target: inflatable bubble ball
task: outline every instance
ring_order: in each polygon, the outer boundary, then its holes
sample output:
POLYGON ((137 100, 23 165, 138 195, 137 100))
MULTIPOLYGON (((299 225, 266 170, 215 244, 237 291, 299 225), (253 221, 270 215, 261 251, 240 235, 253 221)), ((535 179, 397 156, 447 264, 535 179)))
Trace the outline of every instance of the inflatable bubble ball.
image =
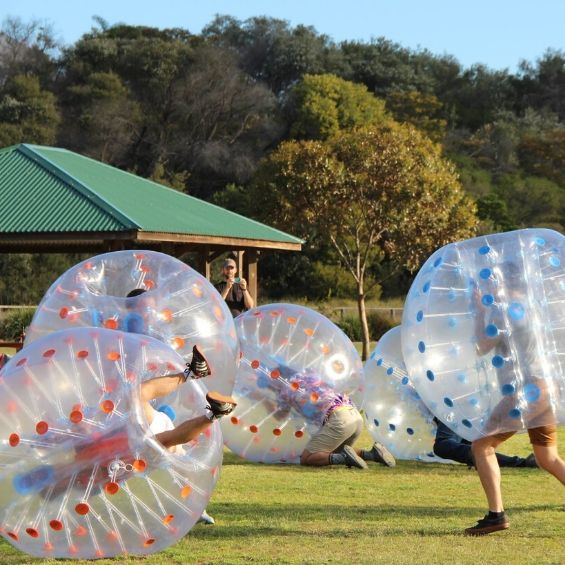
POLYGON ((39 305, 26 336, 25 344, 31 343, 38 338, 57 330, 91 326, 149 335, 169 345, 187 361, 191 359, 193 346, 197 344, 204 353, 212 369, 212 374, 206 383, 207 388, 231 395, 235 378, 238 347, 232 316, 224 301, 210 282, 186 264, 168 255, 152 251, 127 250, 104 254, 85 260, 68 270, 53 283, 39 305))
POLYGON ((363 388, 363 376, 361 360, 354 346, 344 333, 326 317, 306 307, 288 304, 272 304, 249 310, 236 318, 236 329, 240 342, 242 359, 238 370, 234 392, 238 405, 230 418, 224 418, 222 422, 225 443, 235 453, 248 460, 269 463, 279 462, 296 463, 310 438, 321 426, 335 394, 360 395, 363 388))
POLYGON ((402 320, 402 348, 406 367, 421 398, 432 412, 459 435, 470 441, 500 432, 516 431, 565 421, 565 239, 560 233, 546 229, 528 229, 479 237, 447 245, 434 253, 419 271, 408 294, 402 320))
MULTIPOLYGON (((149 428, 140 394, 142 383, 154 378, 183 372, 184 360, 167 345, 150 337, 97 328, 79 328, 56 332, 38 339, 18 353, 0 372, 0 439, 0 534, 18 549, 38 557, 93 558, 152 553, 164 549, 182 538, 194 525, 205 508, 219 475, 223 447, 219 423, 214 423, 192 441, 170 451, 164 448, 149 428)), ((205 393, 199 381, 188 380, 169 395, 157 399, 153 405, 176 419, 174 425, 205 414, 205 393)))
POLYGON ((398 459, 432 462, 447 462, 433 453, 436 429, 432 414, 421 400, 419 395, 413 386, 404 364, 401 347, 401 329, 398 325, 382 336, 364 367, 365 379, 364 415, 367 427, 373 438, 384 445, 398 459))

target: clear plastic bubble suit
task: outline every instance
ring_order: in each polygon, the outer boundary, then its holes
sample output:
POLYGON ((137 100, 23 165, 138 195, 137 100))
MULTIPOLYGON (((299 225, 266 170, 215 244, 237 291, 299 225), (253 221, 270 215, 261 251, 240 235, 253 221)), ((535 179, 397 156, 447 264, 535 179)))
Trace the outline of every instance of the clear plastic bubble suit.
POLYGON ((407 297, 402 324, 402 348, 406 366, 421 397, 433 413, 459 435, 470 441, 499 432, 518 430, 565 421, 565 382, 564 378, 565 346, 565 239, 561 234, 547 229, 529 229, 480 237, 448 245, 435 252, 425 263, 416 277, 407 297))
POLYGON ((221 423, 226 445, 238 455, 252 461, 271 463, 279 462, 296 463, 310 438, 321 426, 329 403, 335 398, 335 394, 345 393, 353 399, 362 392, 363 382, 362 362, 354 346, 346 335, 326 317, 306 307, 288 304, 271 304, 252 309, 236 317, 236 329, 240 343, 242 359, 238 369, 234 393, 239 404, 230 417, 224 418, 221 423))
POLYGON ((433 453, 436 431, 436 425, 433 421, 433 415, 427 408, 416 391, 406 370, 401 349, 401 327, 397 326, 383 335, 364 366, 365 378, 364 414, 367 427, 373 438, 387 447, 396 459, 417 460, 431 462, 447 462, 433 453))
MULTIPOLYGON (((183 537, 197 521, 208 501, 220 470, 223 447, 220 426, 216 423, 177 453, 166 451, 149 430, 139 402, 139 384, 146 379, 182 371, 185 362, 171 348, 153 338, 103 329, 81 328, 57 332, 37 340, 18 353, 0 372, 0 532, 12 545, 32 555, 46 557, 93 558, 123 554, 146 554, 164 549, 183 537)), ((175 424, 205 414, 205 393, 199 381, 188 381, 169 396, 158 399, 159 404, 168 404, 176 413, 175 424)))
POLYGON ((128 250, 103 254, 81 262, 64 273, 49 289, 39 305, 26 336, 26 345, 38 338, 56 330, 89 326, 102 327, 149 335, 171 346, 186 360, 190 360, 193 345, 198 344, 206 356, 212 369, 212 375, 206 379, 206 388, 227 394, 231 393, 235 379, 238 345, 232 316, 224 301, 210 282, 186 264, 168 255, 151 251, 128 250), (138 287, 147 291, 142 295, 126 299, 127 294, 138 287))

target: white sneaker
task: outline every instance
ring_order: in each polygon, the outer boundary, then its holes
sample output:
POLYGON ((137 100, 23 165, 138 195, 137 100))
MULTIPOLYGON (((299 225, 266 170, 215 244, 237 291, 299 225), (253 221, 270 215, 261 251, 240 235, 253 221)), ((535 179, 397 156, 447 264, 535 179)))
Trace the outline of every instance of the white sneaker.
POLYGON ((209 525, 214 525, 215 521, 213 517, 208 514, 206 510, 204 510, 201 515, 197 522, 198 523, 203 523, 209 525))

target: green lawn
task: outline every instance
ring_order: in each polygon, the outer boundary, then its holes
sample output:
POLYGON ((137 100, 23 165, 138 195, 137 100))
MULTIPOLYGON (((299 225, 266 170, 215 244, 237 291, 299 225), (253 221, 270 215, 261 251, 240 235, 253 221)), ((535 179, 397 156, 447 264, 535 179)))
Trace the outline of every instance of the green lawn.
MULTIPOLYGON (((461 532, 484 513, 485 505, 477 474, 463 466, 400 462, 395 470, 372 465, 367 472, 340 467, 316 469, 293 466, 267 466, 248 463, 226 451, 222 475, 208 509, 216 519, 216 526, 197 525, 183 541, 161 553, 144 558, 122 558, 97 562, 142 563, 147 564, 192 563, 467 563, 565 563, 565 492, 553 478, 536 469, 503 470, 503 478, 506 504, 512 525, 510 530, 482 538, 465 538, 461 532)), ((31 558, 14 549, 6 542, 0 542, 1 565, 50 562, 31 558)), ((528 454, 527 437, 522 435, 507 442, 505 452, 528 454)), ((372 439, 366 433, 358 444, 369 445, 372 439)))

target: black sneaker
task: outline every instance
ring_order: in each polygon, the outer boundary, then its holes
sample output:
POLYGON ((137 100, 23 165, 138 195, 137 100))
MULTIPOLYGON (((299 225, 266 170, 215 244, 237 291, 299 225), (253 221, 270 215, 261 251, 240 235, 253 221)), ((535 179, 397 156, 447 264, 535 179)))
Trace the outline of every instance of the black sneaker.
POLYGON ((535 456, 532 452, 525 458, 523 467, 534 468, 538 468, 539 466, 537 463, 535 456))
POLYGON ((368 467, 367 463, 359 456, 351 446, 345 445, 342 450, 342 454, 344 455, 345 459, 345 464, 350 468, 354 467, 362 469, 367 469, 368 467))
POLYGON ((374 461, 382 464, 388 467, 396 467, 396 462, 394 457, 385 447, 385 446, 378 442, 375 442, 372 447, 369 453, 372 455, 374 461))
POLYGON ((212 420, 218 419, 231 413, 237 405, 236 401, 232 397, 223 395, 215 391, 211 391, 207 393, 206 398, 209 404, 207 407, 212 413, 212 420))
POLYGON ((468 536, 479 536, 489 534, 498 531, 508 529, 510 524, 505 514, 500 517, 492 518, 491 519, 487 513, 484 518, 479 520, 475 526, 465 529, 464 533, 468 536))
POLYGON ((196 379, 206 377, 211 375, 211 371, 206 358, 197 345, 193 346, 193 356, 191 362, 187 363, 187 367, 184 372, 185 380, 189 378, 196 379))

